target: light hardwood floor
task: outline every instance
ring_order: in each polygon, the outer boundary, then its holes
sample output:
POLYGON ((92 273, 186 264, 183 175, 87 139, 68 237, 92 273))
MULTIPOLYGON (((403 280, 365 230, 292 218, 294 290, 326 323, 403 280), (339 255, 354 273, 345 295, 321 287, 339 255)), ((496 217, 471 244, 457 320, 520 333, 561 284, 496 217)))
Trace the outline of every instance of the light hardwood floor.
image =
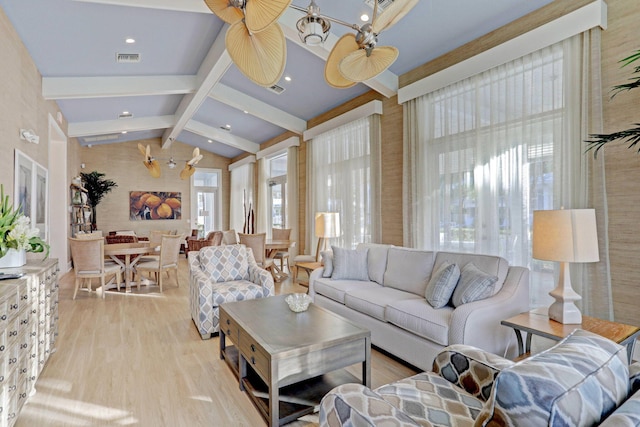
MULTIPOLYGON (((76 300, 72 300, 73 274, 68 272, 61 280, 57 350, 50 358, 36 384, 36 393, 28 399, 17 421, 17 426, 117 426, 128 425, 151 426, 262 426, 266 425, 246 395, 239 390, 238 383, 231 371, 219 357, 219 339, 202 340, 190 317, 188 298, 188 266, 182 255, 179 270, 180 288, 176 287, 172 276, 163 286, 163 295, 154 285, 130 294, 108 292, 104 300, 95 292, 79 291, 76 300)), ((374 350, 372 354, 372 386, 376 387, 394 380, 412 375, 415 371, 374 350)), ((289 279, 276 286, 276 293, 289 293, 307 290, 289 279)), ((317 425, 317 414, 289 424, 293 427, 317 425)), ((354 366, 351 372, 360 375, 360 366, 354 366)))

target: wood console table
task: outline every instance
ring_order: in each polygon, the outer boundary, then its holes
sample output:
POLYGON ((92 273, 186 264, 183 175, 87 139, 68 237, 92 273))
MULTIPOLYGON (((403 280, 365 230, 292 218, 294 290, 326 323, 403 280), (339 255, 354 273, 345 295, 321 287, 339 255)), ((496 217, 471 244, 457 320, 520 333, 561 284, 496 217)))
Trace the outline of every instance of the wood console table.
POLYGON ((556 341, 560 341, 576 329, 582 329, 602 336, 627 347, 628 361, 632 360, 635 342, 640 334, 640 328, 633 326, 582 315, 582 324, 562 324, 549 318, 546 309, 536 309, 502 321, 500 324, 513 328, 518 342, 519 357, 530 353, 532 336, 536 335, 556 341), (526 340, 526 345, 523 344, 522 332, 527 333, 526 340))

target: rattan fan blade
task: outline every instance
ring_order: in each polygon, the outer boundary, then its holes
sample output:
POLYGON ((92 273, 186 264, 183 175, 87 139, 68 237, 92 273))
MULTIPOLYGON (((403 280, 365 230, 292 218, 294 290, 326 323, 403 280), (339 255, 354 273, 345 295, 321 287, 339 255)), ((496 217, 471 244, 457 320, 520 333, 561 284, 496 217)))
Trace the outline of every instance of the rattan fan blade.
POLYGON ((196 168, 188 164, 186 164, 184 169, 180 172, 180 178, 181 180, 185 180, 195 173, 196 168))
POLYGON ((245 10, 246 18, 245 22, 247 27, 251 33, 261 32, 262 31, 276 21, 285 11, 291 2, 291 0, 251 0, 246 3, 245 10))
POLYGON ((390 28, 400 20, 417 4, 419 0, 396 0, 388 6, 379 16, 375 18, 372 24, 373 32, 377 34, 385 30, 390 28))
POLYGON ((233 24, 241 20, 244 16, 242 10, 231 5, 228 0, 204 0, 206 4, 213 13, 225 22, 229 24, 233 24))
POLYGON ((339 65, 339 69, 344 78, 352 81, 359 82, 368 80, 378 75, 390 66, 398 57, 398 50, 394 47, 387 46, 374 48, 370 56, 368 56, 366 50, 361 49, 350 54, 341 61, 339 65))
POLYGON ((152 177, 156 178, 160 177, 161 173, 161 171, 160 166, 156 160, 151 160, 153 161, 144 161, 143 163, 147 168, 149 171, 152 177))
POLYGON ((250 34, 243 21, 233 24, 228 30, 226 36, 226 47, 229 54, 234 63, 245 76, 257 84, 266 87, 272 86, 279 80, 284 70, 286 59, 286 40, 283 32, 279 24, 275 23, 258 33, 250 34))
POLYGON ((354 34, 349 33, 342 36, 334 46, 327 59, 324 73, 327 84, 332 87, 340 89, 348 88, 353 86, 357 83, 347 79, 339 72, 339 64, 345 57, 359 49, 354 34))

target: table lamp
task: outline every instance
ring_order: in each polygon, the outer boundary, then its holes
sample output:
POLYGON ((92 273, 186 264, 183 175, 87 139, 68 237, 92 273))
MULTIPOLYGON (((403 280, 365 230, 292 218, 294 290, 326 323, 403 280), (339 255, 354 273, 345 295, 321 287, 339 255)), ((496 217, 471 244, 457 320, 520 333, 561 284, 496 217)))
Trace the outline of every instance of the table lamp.
POLYGON ((557 300, 549 307, 549 318, 564 324, 582 324, 582 317, 580 311, 574 303, 582 298, 572 289, 568 263, 576 263, 595 262, 599 261, 599 254, 595 214, 595 209, 563 209, 555 210, 533 211, 533 258, 541 260, 555 261, 560 262, 560 268, 557 286, 549 294, 557 300))
POLYGON ((319 262, 320 258, 320 252, 326 250, 327 248, 328 239, 331 238, 340 236, 340 220, 339 213, 335 212, 317 212, 315 218, 315 236, 318 237, 318 244, 316 254, 316 262, 319 262))

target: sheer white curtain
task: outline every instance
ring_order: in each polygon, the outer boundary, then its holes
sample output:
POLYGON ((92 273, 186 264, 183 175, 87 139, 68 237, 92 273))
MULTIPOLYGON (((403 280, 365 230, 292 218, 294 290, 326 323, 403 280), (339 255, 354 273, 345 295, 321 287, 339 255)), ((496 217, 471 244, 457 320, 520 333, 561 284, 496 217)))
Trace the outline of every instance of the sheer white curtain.
MULTIPOLYGON (((593 207, 589 182, 589 156, 584 153, 583 112, 586 104, 582 101, 580 84, 583 80, 583 46, 590 37, 580 35, 405 103, 404 203, 406 219, 405 244, 420 248, 496 254, 507 258, 511 264, 529 266, 532 274, 530 291, 532 306, 547 306, 552 301, 547 294, 554 286, 554 263, 533 260, 531 256, 530 230, 533 210, 545 209, 593 207)), ((589 275, 576 272, 585 288, 581 291, 587 302, 589 290, 608 285, 589 275)))
MULTIPOLYGON (((299 211, 298 200, 298 146, 292 146, 287 149, 287 193, 286 198, 287 202, 286 209, 286 220, 287 228, 291 228, 291 232, 290 239, 297 242, 299 241, 298 212, 299 211)), ((291 258, 295 257, 298 253, 298 244, 292 248, 289 249, 289 251, 291 258)))
POLYGON ((262 158, 258 160, 258 189, 257 206, 254 206, 255 228, 254 233, 267 233, 267 238, 270 238, 271 234, 270 220, 271 214, 269 210, 268 193, 269 163, 267 158, 262 158))
POLYGON ((332 239, 331 243, 342 247, 353 248, 360 242, 372 242, 380 236, 379 215, 371 215, 379 210, 379 179, 375 175, 379 175, 379 159, 380 129, 377 114, 352 122, 317 136, 308 144, 310 167, 308 167, 310 204, 308 220, 311 241, 315 246, 315 237, 313 233, 314 216, 316 212, 340 212, 342 237, 332 239))
POLYGON ((242 233, 245 219, 245 205, 248 210, 249 203, 253 201, 254 173, 254 163, 249 163, 231 169, 231 184, 230 205, 229 228, 242 233))

